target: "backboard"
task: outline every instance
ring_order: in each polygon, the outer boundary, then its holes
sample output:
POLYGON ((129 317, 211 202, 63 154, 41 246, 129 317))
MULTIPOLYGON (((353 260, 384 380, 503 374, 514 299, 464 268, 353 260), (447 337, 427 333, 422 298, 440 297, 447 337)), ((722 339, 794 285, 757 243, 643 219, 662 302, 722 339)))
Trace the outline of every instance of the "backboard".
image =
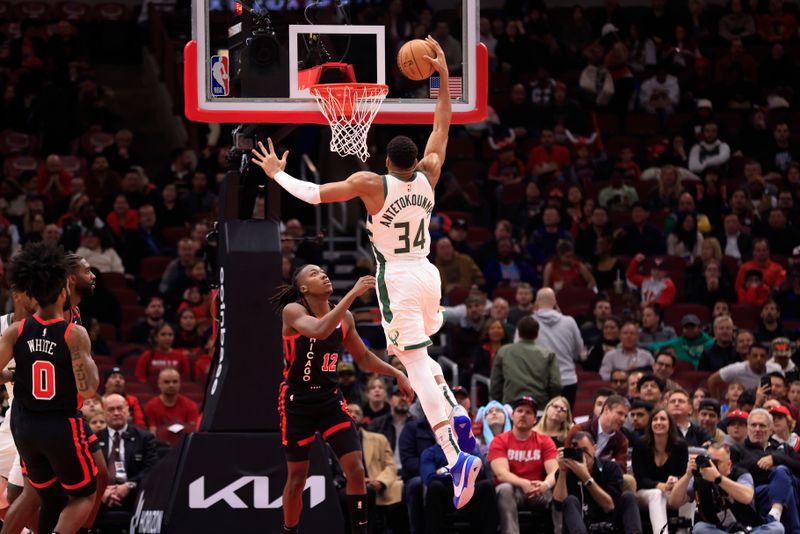
POLYGON ((188 119, 202 122, 255 123, 327 123, 308 90, 311 84, 351 81, 387 84, 390 90, 374 123, 432 124, 439 77, 416 82, 404 78, 395 64, 397 52, 404 42, 430 34, 442 44, 450 69, 450 90, 453 101, 453 124, 480 122, 487 114, 488 80, 488 55, 478 38, 479 0, 278 0, 193 0, 193 38, 184 49, 185 113, 188 119))

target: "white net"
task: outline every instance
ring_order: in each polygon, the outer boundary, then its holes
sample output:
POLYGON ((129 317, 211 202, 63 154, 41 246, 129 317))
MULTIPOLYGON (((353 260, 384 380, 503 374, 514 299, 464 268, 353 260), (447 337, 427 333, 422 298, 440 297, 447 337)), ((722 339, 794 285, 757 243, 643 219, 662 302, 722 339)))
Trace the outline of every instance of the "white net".
POLYGON ((311 91, 321 111, 331 126, 332 134, 330 145, 330 150, 337 153, 341 156, 354 155, 365 161, 370 156, 366 142, 369 129, 378 111, 388 92, 388 86, 377 84, 324 84, 312 86, 311 91))

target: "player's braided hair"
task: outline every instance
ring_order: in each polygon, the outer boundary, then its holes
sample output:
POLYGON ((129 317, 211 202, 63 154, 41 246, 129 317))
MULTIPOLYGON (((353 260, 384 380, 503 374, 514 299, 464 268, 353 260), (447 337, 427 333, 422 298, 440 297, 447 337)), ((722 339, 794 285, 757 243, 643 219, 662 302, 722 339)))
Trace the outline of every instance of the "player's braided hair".
POLYGON ((9 270, 9 279, 12 286, 33 298, 42 306, 53 304, 67 284, 67 277, 71 270, 62 248, 38 242, 29 244, 18 254, 12 258, 9 270))
POLYGON ((302 298, 303 298, 298 286, 298 277, 300 273, 306 266, 305 263, 294 270, 289 284, 281 284, 276 289, 276 293, 270 298, 270 302, 273 306, 277 314, 280 314, 285 306, 302 298))

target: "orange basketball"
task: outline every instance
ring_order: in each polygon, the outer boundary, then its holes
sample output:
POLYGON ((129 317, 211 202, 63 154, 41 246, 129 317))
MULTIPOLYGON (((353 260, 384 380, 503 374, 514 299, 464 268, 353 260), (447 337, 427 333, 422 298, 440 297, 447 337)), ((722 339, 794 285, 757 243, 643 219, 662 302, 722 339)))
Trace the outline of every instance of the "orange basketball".
POLYGON ((403 75, 412 80, 418 81, 429 78, 434 71, 433 65, 423 56, 436 57, 436 52, 425 40, 419 39, 415 39, 405 43, 398 52, 397 59, 397 64, 403 75))

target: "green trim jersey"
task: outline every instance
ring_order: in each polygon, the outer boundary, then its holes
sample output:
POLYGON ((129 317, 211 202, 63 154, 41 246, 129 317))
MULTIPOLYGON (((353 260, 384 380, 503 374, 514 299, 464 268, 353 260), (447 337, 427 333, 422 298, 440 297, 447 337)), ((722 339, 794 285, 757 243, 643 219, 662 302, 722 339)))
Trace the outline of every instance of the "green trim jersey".
POLYGON ((384 191, 384 205, 377 214, 368 216, 367 226, 376 258, 378 263, 416 261, 426 259, 430 250, 430 236, 429 227, 431 215, 434 208, 434 193, 430 182, 423 173, 416 171, 411 178, 406 181, 389 174, 382 176, 384 191))

